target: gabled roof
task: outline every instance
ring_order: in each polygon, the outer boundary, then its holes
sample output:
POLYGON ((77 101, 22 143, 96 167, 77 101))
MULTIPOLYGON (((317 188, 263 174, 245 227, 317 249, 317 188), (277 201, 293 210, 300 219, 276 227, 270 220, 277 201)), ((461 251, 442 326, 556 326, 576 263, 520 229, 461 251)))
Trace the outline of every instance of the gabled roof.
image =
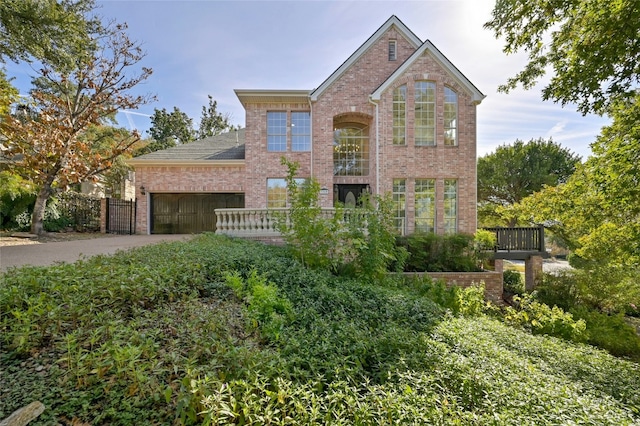
POLYGON ((245 129, 239 129, 178 146, 154 152, 130 159, 127 163, 134 166, 143 165, 189 163, 190 165, 197 164, 230 164, 243 163, 245 158, 245 129))
POLYGON ((417 48, 423 43, 399 18, 393 15, 362 45, 335 71, 317 88, 310 93, 311 101, 316 101, 321 94, 350 67, 375 43, 392 27, 395 27, 399 33, 417 48))
POLYGON ((382 93, 399 77, 419 58, 426 52, 432 56, 435 60, 471 94, 473 102, 478 104, 486 97, 483 93, 479 91, 475 85, 468 80, 428 39, 393 73, 374 91, 370 97, 372 101, 379 101, 382 93))

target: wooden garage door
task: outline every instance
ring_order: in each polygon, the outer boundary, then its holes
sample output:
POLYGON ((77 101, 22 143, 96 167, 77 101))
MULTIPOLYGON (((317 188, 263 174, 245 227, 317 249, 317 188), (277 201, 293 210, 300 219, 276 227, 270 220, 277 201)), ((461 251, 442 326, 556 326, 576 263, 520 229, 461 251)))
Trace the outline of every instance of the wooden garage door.
POLYGON ((244 208, 244 194, 152 194, 151 215, 152 219, 151 228, 151 234, 191 234, 215 231, 216 221, 214 210, 218 208, 244 208))

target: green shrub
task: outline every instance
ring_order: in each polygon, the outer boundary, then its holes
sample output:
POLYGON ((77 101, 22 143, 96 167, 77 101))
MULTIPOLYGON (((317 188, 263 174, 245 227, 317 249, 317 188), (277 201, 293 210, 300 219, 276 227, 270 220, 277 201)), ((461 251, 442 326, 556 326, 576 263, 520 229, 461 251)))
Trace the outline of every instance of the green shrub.
POLYGON ((567 340, 578 341, 585 341, 587 336, 585 332, 586 328, 585 322, 581 319, 575 319, 571 313, 567 312, 556 306, 551 307, 536 300, 534 295, 527 294, 521 297, 517 296, 513 298, 517 308, 509 306, 504 309, 503 314, 503 318, 506 323, 511 325, 520 326, 532 331, 533 334, 543 334, 563 338, 567 340))
POLYGON ((409 254, 406 262, 405 271, 410 272, 421 272, 425 271, 434 272, 458 272, 481 271, 478 265, 482 264, 474 248, 474 236, 462 234, 448 235, 439 235, 432 233, 416 233, 411 235, 397 238, 397 244, 407 250, 409 254))
POLYGON ((27 230, 30 222, 30 216, 36 196, 36 192, 34 186, 20 177, 7 171, 0 171, 0 229, 17 230, 27 230))
POLYGON ((513 270, 503 270, 503 287, 505 292, 512 294, 522 295, 525 291, 524 281, 520 272, 513 270))
POLYGON ((631 358, 640 362, 640 336, 637 335, 636 329, 625 321, 623 313, 613 314, 606 314, 583 307, 572 309, 573 315, 586 323, 587 331, 587 342, 593 345, 606 350, 612 354, 618 356, 631 358))

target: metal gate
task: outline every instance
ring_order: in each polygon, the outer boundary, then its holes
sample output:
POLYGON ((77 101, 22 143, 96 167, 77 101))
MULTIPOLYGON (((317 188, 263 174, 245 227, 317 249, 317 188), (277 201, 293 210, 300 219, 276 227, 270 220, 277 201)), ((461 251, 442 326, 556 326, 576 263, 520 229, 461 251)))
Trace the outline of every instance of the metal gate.
POLYGON ((107 209, 106 216, 106 229, 107 233, 122 234, 127 234, 131 235, 135 233, 136 202, 133 200, 125 200, 112 198, 108 198, 106 205, 107 209))

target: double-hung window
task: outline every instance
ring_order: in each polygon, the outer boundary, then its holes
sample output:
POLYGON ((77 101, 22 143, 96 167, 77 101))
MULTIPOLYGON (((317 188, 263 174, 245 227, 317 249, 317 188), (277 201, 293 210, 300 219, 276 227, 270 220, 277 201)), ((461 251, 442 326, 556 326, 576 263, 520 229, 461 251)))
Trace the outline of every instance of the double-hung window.
POLYGON ((457 216, 458 212, 457 205, 457 195, 458 189, 457 180, 453 179, 444 179, 444 232, 447 234, 452 234, 457 232, 457 216))
POLYGON ((311 131, 310 112, 291 112, 291 151, 310 151, 311 147, 311 131))
POLYGON ((394 207, 394 219, 395 225, 402 235, 404 235, 406 231, 406 179, 393 179, 393 184, 392 199, 394 207))
POLYGON ((415 231, 420 232, 431 233, 435 232, 436 226, 436 198, 435 179, 415 179, 415 231))
POLYGON ((287 147, 287 112, 267 112, 267 151, 286 151, 287 147))

